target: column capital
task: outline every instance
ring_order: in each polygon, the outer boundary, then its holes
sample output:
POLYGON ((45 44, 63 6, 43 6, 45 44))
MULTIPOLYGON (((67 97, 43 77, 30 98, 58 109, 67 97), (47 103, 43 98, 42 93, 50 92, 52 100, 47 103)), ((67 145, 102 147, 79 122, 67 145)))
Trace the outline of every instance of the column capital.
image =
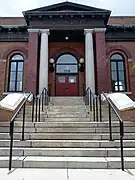
POLYGON ((97 32, 105 32, 106 30, 106 28, 95 28, 94 31, 97 32))
POLYGON ((40 29, 40 33, 43 34, 44 34, 44 33, 49 35, 50 34, 49 29, 40 29))
POLYGON ((40 31, 40 29, 28 29, 28 32, 35 32, 39 33, 40 31))
POLYGON ((84 34, 91 33, 93 33, 93 29, 84 29, 84 34))

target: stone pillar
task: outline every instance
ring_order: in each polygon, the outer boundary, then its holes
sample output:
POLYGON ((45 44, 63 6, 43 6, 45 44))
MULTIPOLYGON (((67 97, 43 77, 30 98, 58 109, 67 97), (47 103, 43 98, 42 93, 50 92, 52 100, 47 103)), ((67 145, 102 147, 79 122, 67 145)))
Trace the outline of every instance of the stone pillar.
POLYGON ((90 88, 94 94, 95 92, 95 76, 94 61, 93 43, 93 30, 91 29, 86 29, 84 30, 85 36, 85 76, 86 86, 86 90, 89 86, 90 88))
POLYGON ((44 87, 48 89, 48 40, 49 30, 47 29, 42 29, 40 30, 41 34, 41 39, 40 54, 40 61, 39 76, 39 93, 41 93, 44 87))
POLYGON ((29 92, 33 92, 31 93, 36 94, 37 92, 37 76, 38 68, 37 70, 38 64, 38 46, 39 34, 39 30, 37 29, 28 29, 29 34, 28 51, 28 67, 27 84, 27 91, 29 92))
POLYGON ((106 29, 104 28, 96 28, 95 31, 95 39, 96 55, 96 65, 97 69, 96 69, 97 85, 97 92, 100 93, 101 91, 108 92, 109 90, 109 78, 107 74, 107 69, 106 52, 105 37, 105 33, 106 29))

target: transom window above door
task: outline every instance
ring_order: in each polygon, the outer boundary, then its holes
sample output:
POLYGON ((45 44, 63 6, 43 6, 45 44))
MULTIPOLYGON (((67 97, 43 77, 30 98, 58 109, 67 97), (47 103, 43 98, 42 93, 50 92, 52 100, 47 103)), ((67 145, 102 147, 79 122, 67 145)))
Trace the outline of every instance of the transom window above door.
POLYGON ((56 73, 64 73, 68 74, 73 73, 78 73, 78 63, 76 59, 73 55, 69 54, 63 54, 65 55, 61 55, 58 59, 56 65, 56 73))

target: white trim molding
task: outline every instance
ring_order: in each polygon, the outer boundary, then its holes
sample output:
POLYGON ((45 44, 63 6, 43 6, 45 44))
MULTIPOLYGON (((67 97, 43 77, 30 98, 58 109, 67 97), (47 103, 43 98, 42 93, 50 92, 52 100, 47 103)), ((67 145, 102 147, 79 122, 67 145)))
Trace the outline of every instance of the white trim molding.
POLYGON ((84 35, 86 35, 88 33, 93 33, 94 29, 84 29, 84 35))
POLYGON ((40 32, 40 29, 28 29, 28 32, 40 32))
POLYGON ((105 32, 106 30, 106 28, 95 28, 94 31, 97 32, 105 32))
POLYGON ((40 33, 43 34, 44 33, 50 35, 49 29, 40 29, 40 33))

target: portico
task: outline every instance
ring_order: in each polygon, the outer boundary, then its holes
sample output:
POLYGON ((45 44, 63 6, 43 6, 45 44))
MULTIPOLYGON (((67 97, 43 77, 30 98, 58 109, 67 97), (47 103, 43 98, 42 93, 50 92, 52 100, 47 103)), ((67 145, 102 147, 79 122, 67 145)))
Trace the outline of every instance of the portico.
POLYGON ((28 69, 33 69, 32 65, 35 64, 33 75, 30 74, 28 77, 28 82, 34 82, 32 83, 28 83, 28 90, 36 93, 41 92, 45 86, 49 91, 50 95, 55 96, 76 96, 83 95, 85 89, 89 87, 92 89, 93 93, 98 92, 102 90, 106 91, 109 86, 104 86, 104 81, 106 85, 107 83, 104 76, 107 72, 103 72, 106 66, 105 48, 99 53, 97 50, 101 44, 105 42, 105 26, 108 20, 111 11, 84 6, 76 5, 76 6, 72 3, 67 2, 67 3, 45 7, 37 9, 24 12, 25 19, 29 26, 29 37, 28 56, 29 60, 28 65, 28 69), (100 58, 104 56, 104 61, 103 65, 100 61, 100 58))

